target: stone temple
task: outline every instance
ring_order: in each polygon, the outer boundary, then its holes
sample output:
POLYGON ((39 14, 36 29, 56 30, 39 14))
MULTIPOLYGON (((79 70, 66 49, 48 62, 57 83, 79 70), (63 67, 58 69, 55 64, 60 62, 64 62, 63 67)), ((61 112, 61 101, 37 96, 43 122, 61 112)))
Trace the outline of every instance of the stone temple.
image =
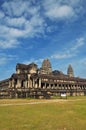
POLYGON ((74 72, 72 67, 70 64, 68 67, 67 74, 65 74, 62 72, 58 70, 52 70, 52 66, 49 60, 50 59, 45 59, 42 64, 41 68, 38 68, 37 64, 33 63, 27 65, 25 64, 21 64, 19 62, 16 66, 16 73, 13 73, 11 77, 7 79, 0 81, 0 98, 36 98, 49 98, 55 96, 60 96, 61 93, 66 93, 67 96, 79 96, 86 95, 86 79, 81 78, 77 77, 74 76, 74 72))

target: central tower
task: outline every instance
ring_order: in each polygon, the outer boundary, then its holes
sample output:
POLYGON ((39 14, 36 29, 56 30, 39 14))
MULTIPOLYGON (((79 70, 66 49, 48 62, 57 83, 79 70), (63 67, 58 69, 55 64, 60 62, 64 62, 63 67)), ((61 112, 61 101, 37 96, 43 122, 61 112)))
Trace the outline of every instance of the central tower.
POLYGON ((51 64, 49 60, 50 59, 45 59, 42 64, 41 71, 42 74, 51 74, 52 73, 52 69, 51 64))
POLYGON ((68 66, 67 75, 70 77, 74 77, 74 73, 73 69, 71 65, 68 66))

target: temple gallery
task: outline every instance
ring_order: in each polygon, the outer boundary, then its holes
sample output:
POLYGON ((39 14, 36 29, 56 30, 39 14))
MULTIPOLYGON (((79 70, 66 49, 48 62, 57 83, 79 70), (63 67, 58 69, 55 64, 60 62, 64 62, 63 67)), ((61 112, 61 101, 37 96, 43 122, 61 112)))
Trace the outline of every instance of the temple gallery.
POLYGON ((54 96, 58 96, 62 93, 66 93, 67 96, 79 96, 86 95, 86 79, 74 76, 74 72, 72 66, 70 65, 68 65, 67 74, 65 74, 61 71, 57 70, 52 70, 52 66, 49 60, 50 59, 44 59, 42 63, 41 68, 38 68, 37 64, 33 63, 27 64, 29 65, 18 63, 16 66, 16 72, 12 74, 10 78, 0 81, 0 98, 29 98, 27 97, 34 98, 49 98, 54 96))

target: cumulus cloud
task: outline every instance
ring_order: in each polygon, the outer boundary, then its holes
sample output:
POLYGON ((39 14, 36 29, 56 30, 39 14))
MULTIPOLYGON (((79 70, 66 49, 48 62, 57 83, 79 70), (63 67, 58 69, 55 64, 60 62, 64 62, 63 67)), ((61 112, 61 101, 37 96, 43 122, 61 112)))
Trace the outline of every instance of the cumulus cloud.
POLYGON ((23 0, 17 1, 18 0, 15 0, 11 1, 7 1, 3 3, 2 8, 6 15, 13 17, 11 16, 17 16, 18 17, 22 15, 23 14, 25 10, 28 5, 28 3, 22 1, 23 0), (23 4, 21 3, 23 2, 23 4))
POLYGON ((53 8, 52 7, 48 10, 46 12, 46 16, 47 16, 51 19, 55 18, 56 19, 57 19, 62 18, 60 19, 68 18, 72 17, 74 14, 74 13, 73 9, 69 6, 65 5, 61 6, 56 5, 58 6, 54 5, 56 6, 53 8))
POLYGON ((49 28, 51 27, 46 24, 48 24, 46 18, 47 17, 51 20, 55 21, 59 19, 62 20, 67 20, 76 15, 77 14, 75 13, 80 11, 80 7, 79 9, 76 8, 80 2, 80 0, 75 0, 77 1, 71 0, 51 0, 37 1, 37 4, 35 0, 11 0, 13 1, 9 0, 7 1, 3 1, 2 5, 0 5, 1 6, 0 13, 0 33, 0 46, 3 48, 16 47, 14 46, 19 44, 19 38, 26 38, 26 37, 30 38, 35 37, 39 37, 45 35, 45 30, 49 32, 50 32, 54 29, 49 28), (16 42, 18 43, 14 43, 14 41, 16 42), (79 11, 76 11, 77 10, 79 11), (3 44, 5 45, 2 45, 3 44))
POLYGON ((0 44, 1 48, 9 48, 14 47, 19 44, 19 42, 18 38, 24 37, 22 38, 29 37, 34 37, 38 36, 37 37, 44 33, 45 26, 45 24, 46 26, 45 21, 38 11, 39 11, 40 8, 38 4, 37 6, 31 4, 32 1, 26 1, 28 0, 22 1, 24 0, 16 1, 18 0, 14 0, 12 1, 8 1, 4 2, 1 6, 2 8, 2 12, 0 14, 1 19, 3 17, 4 17, 3 21, 0 25, 0 30, 3 30, 0 33, 0 39, 1 37, 0 44), (5 14, 5 18, 4 16, 5 14), (12 39, 13 37, 13 41, 12 39), (18 43, 15 43, 16 42, 18 43))
POLYGON ((23 38, 26 37, 32 37, 39 36, 39 35, 44 33, 44 29, 46 25, 45 26, 44 21, 39 15, 35 15, 29 20, 25 20, 23 17, 18 19, 16 18, 11 18, 13 19, 7 18, 6 18, 7 20, 5 25, 0 25, 0 30, 2 30, 0 33, 1 40, 0 41, 0 46, 4 48, 14 47, 14 45, 19 45, 16 43, 19 43, 18 38, 23 37, 23 38))
POLYGON ((33 1, 23 0, 19 0, 21 1, 15 0, 11 0, 13 1, 7 1, 3 3, 2 8, 6 15, 12 17, 17 17, 17 18, 22 16, 22 15, 26 17, 27 18, 28 18, 37 13, 38 13, 38 12, 40 8, 40 6, 36 6, 31 4, 32 2, 33 1))
POLYGON ((79 15, 80 17, 80 12, 84 11, 83 10, 83 6, 82 5, 83 1, 81 0, 57 0, 59 1, 55 0, 47 0, 49 1, 44 0, 43 4, 45 12, 45 17, 46 15, 49 19, 54 20, 67 20, 73 18, 71 19, 76 19, 79 15))
POLYGON ((14 18, 6 17, 4 20, 6 25, 10 27, 19 28, 23 28, 24 25, 26 21, 27 20, 23 17, 15 18, 14 16, 14 18))
POLYGON ((53 20, 56 19, 60 19, 69 18, 73 16, 74 14, 75 16, 75 13, 72 7, 72 6, 65 4, 61 4, 61 1, 55 1, 57 0, 52 1, 54 0, 50 0, 44 3, 45 15, 51 19, 53 20))

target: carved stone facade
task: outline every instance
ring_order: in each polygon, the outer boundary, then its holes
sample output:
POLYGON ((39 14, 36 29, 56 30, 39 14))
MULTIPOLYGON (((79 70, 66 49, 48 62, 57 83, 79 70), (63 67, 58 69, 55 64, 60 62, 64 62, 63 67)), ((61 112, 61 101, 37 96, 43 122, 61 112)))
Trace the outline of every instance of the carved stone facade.
POLYGON ((61 71, 56 70, 52 71, 52 67, 50 62, 49 59, 45 59, 42 64, 42 67, 40 68, 34 63, 28 64, 30 65, 20 64, 18 63, 16 66, 16 73, 12 74, 12 76, 8 79, 1 81, 0 82, 0 98, 25 98, 29 97, 36 98, 49 98, 53 96, 60 96, 61 93, 65 93, 70 96, 86 95, 86 79, 78 78, 79 77, 74 77, 74 73, 72 68, 70 64, 67 71, 67 75, 62 73, 61 71))
POLYGON ((51 74, 52 73, 52 69, 51 64, 49 60, 50 59, 45 59, 42 64, 41 73, 44 74, 51 74))
POLYGON ((71 65, 69 65, 68 68, 67 73, 70 77, 74 77, 74 73, 73 69, 71 65))

